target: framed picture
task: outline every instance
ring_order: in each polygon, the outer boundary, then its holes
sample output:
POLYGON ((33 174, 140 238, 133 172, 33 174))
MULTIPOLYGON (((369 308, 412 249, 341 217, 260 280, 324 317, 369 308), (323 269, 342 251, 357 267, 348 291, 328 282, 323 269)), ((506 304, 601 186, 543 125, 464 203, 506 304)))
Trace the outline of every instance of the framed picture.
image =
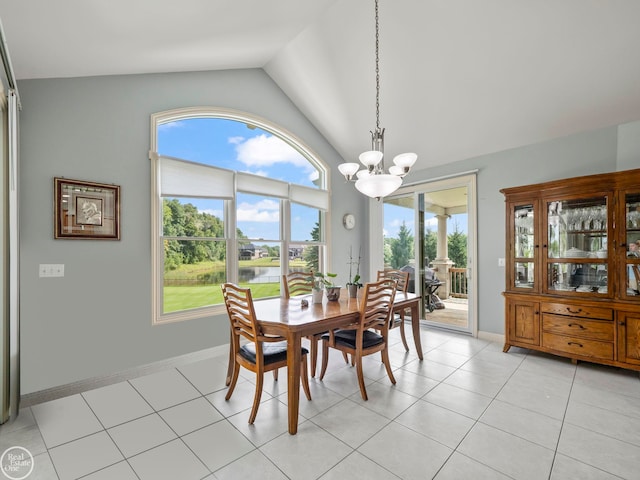
POLYGON ((104 184, 54 177, 54 239, 97 239, 120 240, 120 186, 104 184))

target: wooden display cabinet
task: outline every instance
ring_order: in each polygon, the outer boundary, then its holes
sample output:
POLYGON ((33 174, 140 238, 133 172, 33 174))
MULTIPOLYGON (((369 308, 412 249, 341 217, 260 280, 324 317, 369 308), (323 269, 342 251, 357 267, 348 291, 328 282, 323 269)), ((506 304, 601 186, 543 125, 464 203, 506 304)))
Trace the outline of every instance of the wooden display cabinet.
POLYGON ((572 178, 525 186, 502 189, 506 206, 505 340, 504 352, 515 346, 542 351, 570 358, 640 370, 640 169, 572 178), (639 241, 637 251, 634 244, 639 241))

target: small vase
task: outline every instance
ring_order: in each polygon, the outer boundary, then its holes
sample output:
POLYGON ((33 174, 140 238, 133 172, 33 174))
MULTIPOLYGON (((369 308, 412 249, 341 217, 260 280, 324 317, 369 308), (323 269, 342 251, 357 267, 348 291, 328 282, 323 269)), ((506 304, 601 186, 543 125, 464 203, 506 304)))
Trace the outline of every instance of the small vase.
POLYGON ((341 287, 327 287, 326 290, 327 299, 330 301, 337 301, 339 300, 341 287))
POLYGON ((315 288, 312 292, 312 302, 315 304, 321 304, 322 302, 323 294, 323 290, 315 290, 315 288))
POLYGON ((350 299, 351 298, 357 298, 358 285, 354 284, 351 284, 347 286, 350 299))

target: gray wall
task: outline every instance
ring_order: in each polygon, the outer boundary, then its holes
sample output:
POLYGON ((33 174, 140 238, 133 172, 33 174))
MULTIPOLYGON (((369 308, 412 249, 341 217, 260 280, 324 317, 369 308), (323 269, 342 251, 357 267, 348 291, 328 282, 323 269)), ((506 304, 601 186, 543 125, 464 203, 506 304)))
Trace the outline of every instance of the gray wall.
MULTIPOLYGON (((21 129, 21 390, 25 394, 96 376, 104 375, 228 342, 228 319, 224 316, 158 326, 151 325, 150 246, 150 197, 149 126, 151 113, 187 106, 211 106, 233 108, 266 118, 295 134, 331 167, 343 161, 333 149, 262 70, 35 80, 22 81, 19 85, 22 100, 21 129), (53 240, 53 180, 55 176, 121 185, 121 241, 53 240), (61 278, 38 278, 39 263, 60 263, 65 265, 65 276, 61 278)), ((348 245, 360 245, 360 231, 346 232, 341 225, 342 215, 347 207, 363 220, 366 209, 365 200, 343 181, 336 168, 332 168, 332 230, 334 244, 332 269, 347 278, 348 245)))
MULTIPOLYGON (((227 320, 225 316, 152 327, 150 308, 151 294, 150 281, 149 114, 186 106, 211 106, 233 108, 264 117, 297 135, 331 167, 343 160, 262 70, 235 71, 39 80, 22 81, 19 85, 23 107, 21 120, 21 298, 22 394, 27 394, 55 386, 102 375, 227 343, 227 320), (117 184, 122 186, 121 241, 53 240, 53 176, 117 184), (38 263, 65 263, 65 278, 38 279, 38 263)), ((497 259, 504 256, 504 203, 500 188, 574 176, 640 167, 636 127, 624 131, 614 127, 488 155, 431 169, 412 172, 408 180, 413 182, 478 168, 479 331, 500 334, 504 332, 503 297, 504 269, 497 266, 497 259), (619 136, 625 147, 624 161, 617 156, 619 136)), ((333 169, 331 178, 332 196, 330 271, 336 271, 343 284, 348 274, 348 248, 368 245, 361 232, 367 232, 366 200, 333 169), (362 229, 344 230, 340 222, 347 211, 355 213, 362 229)), ((365 258, 360 271, 368 272, 368 263, 365 258)))

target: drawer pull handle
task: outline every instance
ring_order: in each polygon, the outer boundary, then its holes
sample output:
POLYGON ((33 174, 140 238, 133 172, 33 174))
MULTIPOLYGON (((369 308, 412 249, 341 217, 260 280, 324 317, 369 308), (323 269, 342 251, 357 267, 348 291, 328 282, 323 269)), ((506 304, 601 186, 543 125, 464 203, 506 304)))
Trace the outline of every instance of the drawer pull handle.
POLYGON ((583 346, 583 345, 577 342, 568 342, 569 347, 570 346, 572 345, 576 345, 582 348, 583 346))
POLYGON ((571 323, 567 325, 570 327, 578 327, 580 329, 585 329, 585 327, 584 326, 580 324, 571 323))
POLYGON ((569 307, 566 308, 568 312, 573 314, 577 314, 582 312, 582 310, 583 309, 579 308, 575 311, 573 310, 569 307))

